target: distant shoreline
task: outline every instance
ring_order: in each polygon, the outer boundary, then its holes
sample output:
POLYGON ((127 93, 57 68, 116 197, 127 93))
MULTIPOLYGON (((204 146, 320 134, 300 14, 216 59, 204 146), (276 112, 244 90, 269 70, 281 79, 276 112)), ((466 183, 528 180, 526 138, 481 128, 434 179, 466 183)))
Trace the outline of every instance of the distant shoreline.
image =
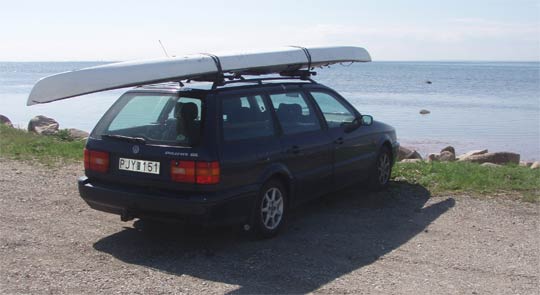
MULTIPOLYGON (((373 60, 372 63, 540 63, 540 60, 373 60)), ((0 60, 0 63, 110 63, 128 61, 130 60, 19 60, 0 60)), ((154 58, 159 58, 163 56, 161 56, 151 57, 154 58)))

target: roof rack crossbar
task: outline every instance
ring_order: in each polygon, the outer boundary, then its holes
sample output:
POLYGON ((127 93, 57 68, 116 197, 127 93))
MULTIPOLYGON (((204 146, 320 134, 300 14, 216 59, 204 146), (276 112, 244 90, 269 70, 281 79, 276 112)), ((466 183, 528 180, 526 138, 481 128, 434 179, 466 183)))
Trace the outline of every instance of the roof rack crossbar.
MULTIPOLYGON (((257 83, 261 85, 263 81, 282 80, 291 80, 298 79, 298 77, 288 76, 283 76, 281 77, 274 77, 260 78, 244 79, 234 80, 224 81, 223 85, 227 84, 240 83, 257 83)), ((308 81, 314 84, 317 84, 317 82, 310 78, 306 78, 308 79, 302 79, 300 80, 308 81)))

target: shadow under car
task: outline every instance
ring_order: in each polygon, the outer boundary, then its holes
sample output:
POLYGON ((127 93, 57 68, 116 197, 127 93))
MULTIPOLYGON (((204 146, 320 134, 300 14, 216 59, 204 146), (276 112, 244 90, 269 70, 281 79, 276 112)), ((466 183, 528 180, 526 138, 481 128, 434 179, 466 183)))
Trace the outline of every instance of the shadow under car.
POLYGON ((343 275, 372 263, 387 253, 399 247, 424 230, 431 223, 455 205, 452 198, 424 207, 431 195, 423 186, 394 181, 386 192, 371 193, 356 187, 334 193, 312 202, 293 211, 289 217, 288 225, 278 237, 268 240, 254 240, 240 231, 232 228, 222 229, 213 228, 209 229, 175 224, 147 224, 141 221, 134 222, 134 228, 126 228, 93 244, 96 250, 107 253, 124 262, 144 266, 175 275, 185 274, 202 279, 242 286, 231 293, 305 293, 313 291, 343 275))

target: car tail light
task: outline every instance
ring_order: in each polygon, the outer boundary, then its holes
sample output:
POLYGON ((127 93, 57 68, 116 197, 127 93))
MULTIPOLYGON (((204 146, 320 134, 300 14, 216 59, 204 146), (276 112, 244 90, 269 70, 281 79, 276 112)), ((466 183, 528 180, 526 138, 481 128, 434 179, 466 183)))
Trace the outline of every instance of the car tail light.
POLYGON ((205 184, 214 184, 219 183, 220 175, 220 167, 218 162, 187 161, 173 160, 171 163, 171 180, 178 182, 190 183, 205 184))
POLYGON ((220 167, 218 162, 196 162, 196 183, 201 184, 215 184, 219 182, 220 176, 220 167))
POLYGON ((100 151, 97 151, 86 149, 84 151, 84 166, 85 170, 89 170, 104 173, 108 172, 109 166, 109 153, 100 151))
POLYGON ((172 160, 171 163, 171 177, 173 181, 179 182, 194 183, 195 181, 195 161, 180 161, 172 160))

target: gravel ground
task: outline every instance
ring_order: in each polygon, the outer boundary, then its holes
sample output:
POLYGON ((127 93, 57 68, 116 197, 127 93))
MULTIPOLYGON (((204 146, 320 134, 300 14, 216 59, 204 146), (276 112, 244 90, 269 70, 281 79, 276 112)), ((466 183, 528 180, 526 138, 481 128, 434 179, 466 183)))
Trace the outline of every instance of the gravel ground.
POLYGON ((405 184, 394 184, 389 192, 374 194, 355 188, 340 192, 309 204, 293 213, 284 232, 272 240, 256 241, 234 228, 206 229, 171 224, 159 226, 146 224, 139 221, 124 223, 116 216, 91 210, 78 196, 75 179, 83 173, 80 164, 53 169, 0 158, 0 207, 1 211, 0 244, 0 294, 32 293, 104 293, 108 294, 123 293, 199 293, 212 294, 235 293, 302 293, 467 294, 539 294, 539 206, 503 198, 481 200, 465 196, 431 196, 423 187, 405 184))

